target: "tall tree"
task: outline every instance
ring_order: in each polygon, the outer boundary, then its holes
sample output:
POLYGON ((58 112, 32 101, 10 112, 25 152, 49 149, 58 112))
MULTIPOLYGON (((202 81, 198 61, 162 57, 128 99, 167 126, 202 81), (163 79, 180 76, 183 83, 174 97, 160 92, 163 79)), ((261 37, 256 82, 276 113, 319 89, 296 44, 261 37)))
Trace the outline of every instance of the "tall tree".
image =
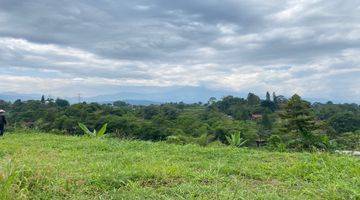
POLYGON ((45 96, 43 94, 41 98, 41 103, 43 103, 44 105, 45 101, 45 96))
POLYGON ((261 106, 269 109, 272 111, 275 111, 277 107, 276 106, 275 102, 271 101, 270 93, 268 92, 266 92, 266 100, 261 102, 261 106))
POLYGON ((261 122, 261 126, 262 126, 264 130, 270 131, 272 128, 272 122, 271 120, 268 112, 265 112, 262 116, 261 122))
POLYGON ((247 97, 248 104, 251 105, 259 105, 260 103, 260 98, 256 95, 253 93, 249 93, 247 97))
POLYGON ((277 97, 275 92, 273 92, 272 96, 273 98, 273 100, 276 104, 276 101, 277 97))
POLYGON ((269 102, 271 101, 270 94, 269 92, 266 92, 266 101, 270 101, 269 102))
POLYGON ((316 145, 315 143, 317 142, 315 136, 312 132, 316 129, 315 124, 315 119, 313 111, 309 102, 303 101, 299 95, 295 94, 291 98, 286 105, 284 113, 283 112, 282 117, 285 121, 285 127, 289 133, 294 133, 295 137, 296 143, 302 145, 302 148, 308 149, 316 145))
POLYGON ((266 111, 262 116, 262 118, 260 122, 259 133, 260 139, 264 139, 263 138, 270 135, 271 134, 272 126, 272 122, 269 115, 269 111, 266 111))

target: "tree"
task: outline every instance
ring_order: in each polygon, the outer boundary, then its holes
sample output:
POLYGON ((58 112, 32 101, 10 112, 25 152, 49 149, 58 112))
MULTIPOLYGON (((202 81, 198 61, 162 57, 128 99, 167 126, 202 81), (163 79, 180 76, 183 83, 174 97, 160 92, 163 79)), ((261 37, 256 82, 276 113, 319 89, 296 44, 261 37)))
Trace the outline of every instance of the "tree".
POLYGON ((154 116, 159 114, 160 112, 160 111, 159 107, 154 105, 149 105, 151 106, 146 106, 142 111, 142 115, 144 119, 150 119, 154 117, 154 116))
POLYGON ((217 99, 215 97, 211 97, 208 101, 208 104, 211 105, 215 103, 216 103, 217 99))
POLYGON ((248 104, 253 106, 255 105, 259 105, 260 103, 260 98, 256 95, 252 93, 249 93, 247 97, 248 104))
POLYGON ((271 101, 270 94, 269 92, 266 92, 266 101, 270 102, 271 101))
POLYGON ((342 113, 337 113, 329 119, 329 124, 339 133, 352 132, 358 130, 360 130, 360 116, 358 116, 351 112, 340 112, 342 113))
POLYGON ((275 92, 274 91, 272 95, 274 103, 276 104, 277 102, 277 97, 275 92))
POLYGON ((265 112, 262 116, 261 121, 259 123, 259 132, 258 130, 259 139, 263 139, 269 135, 271 134, 272 126, 272 120, 271 120, 269 115, 269 111, 265 111, 265 112))
POLYGON ((294 133, 295 135, 294 140, 296 144, 301 146, 301 148, 309 149, 316 145, 317 141, 313 132, 316 128, 315 123, 315 118, 310 103, 303 100, 302 101, 301 97, 295 93, 286 105, 285 107, 285 111, 282 116, 285 121, 285 127, 289 133, 294 133))
POLYGON ((277 95, 279 96, 274 96, 274 102, 275 106, 277 109, 282 108, 288 103, 288 99, 282 95, 277 95))
POLYGON ((272 111, 275 111, 276 109, 276 104, 272 101, 264 100, 266 101, 262 101, 261 104, 261 106, 268 109, 272 111))
POLYGON ((162 106, 161 107, 161 111, 163 116, 168 119, 171 120, 173 120, 177 118, 180 112, 176 107, 169 104, 167 104, 162 106))
POLYGON ((261 126, 262 126, 264 130, 270 131, 272 128, 272 122, 269 116, 268 112, 265 112, 262 117, 261 122, 261 126))
POLYGON ((70 106, 70 104, 67 100, 63 99, 57 98, 55 102, 56 105, 63 108, 70 106))
POLYGON ((41 103, 44 104, 45 102, 45 96, 43 94, 41 98, 41 103))
POLYGON ((127 102, 121 101, 115 101, 114 103, 113 101, 113 106, 120 107, 125 107, 129 105, 130 104, 125 103, 127 102))

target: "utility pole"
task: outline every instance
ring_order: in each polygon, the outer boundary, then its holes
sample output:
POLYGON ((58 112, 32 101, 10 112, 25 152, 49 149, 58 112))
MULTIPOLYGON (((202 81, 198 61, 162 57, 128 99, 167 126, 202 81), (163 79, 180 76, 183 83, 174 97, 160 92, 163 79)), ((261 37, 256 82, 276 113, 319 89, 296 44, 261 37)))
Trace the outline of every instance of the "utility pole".
POLYGON ((78 93, 78 102, 80 105, 81 101, 81 93, 78 93))

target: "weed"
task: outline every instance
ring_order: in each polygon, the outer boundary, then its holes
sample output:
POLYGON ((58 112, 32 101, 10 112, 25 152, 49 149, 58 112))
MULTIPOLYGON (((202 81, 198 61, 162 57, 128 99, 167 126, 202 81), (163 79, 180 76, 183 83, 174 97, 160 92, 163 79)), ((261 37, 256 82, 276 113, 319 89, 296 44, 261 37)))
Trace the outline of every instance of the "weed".
POLYGON ((95 131, 97 130, 95 128, 92 133, 88 128, 87 127, 87 126, 81 123, 78 123, 79 126, 83 131, 86 135, 93 137, 100 138, 104 136, 106 134, 107 124, 104 124, 99 131, 95 131))

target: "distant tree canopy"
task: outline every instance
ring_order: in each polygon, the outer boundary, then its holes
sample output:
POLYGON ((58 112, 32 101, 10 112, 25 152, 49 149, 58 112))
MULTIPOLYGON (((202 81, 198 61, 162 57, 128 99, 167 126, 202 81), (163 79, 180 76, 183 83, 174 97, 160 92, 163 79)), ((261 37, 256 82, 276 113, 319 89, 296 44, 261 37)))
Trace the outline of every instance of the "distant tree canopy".
POLYGON ((336 132, 340 133, 351 132, 358 130, 360 130, 360 115, 353 112, 345 111, 347 112, 342 112, 336 113, 332 116, 329 119, 329 124, 334 128, 336 132))
POLYGON ((268 146, 273 148, 310 149, 316 148, 327 149, 335 144, 344 149, 359 149, 360 117, 360 106, 355 104, 316 103, 312 104, 302 99, 299 95, 295 95, 288 99, 283 96, 273 93, 272 98, 268 91, 263 100, 258 96, 252 93, 248 94, 247 98, 231 96, 226 96, 221 99, 210 98, 207 104, 168 103, 160 105, 138 106, 128 104, 122 101, 116 101, 111 104, 85 103, 71 104, 66 100, 58 98, 56 100, 42 96, 39 100, 22 101, 18 100, 12 103, 0 100, 0 109, 6 110, 10 128, 26 127, 66 134, 82 134, 78 127, 79 121, 85 124, 91 129, 99 129, 104 123, 108 123, 108 132, 115 137, 157 141, 164 140, 181 144, 190 143, 198 143, 202 145, 214 142, 228 143, 227 139, 241 132, 241 138, 247 141, 245 146, 255 146, 257 141, 268 141, 268 146))
POLYGON ((254 106, 260 104, 260 98, 256 95, 252 93, 249 93, 247 97, 248 104, 252 106, 254 106))
POLYGON ((70 106, 70 103, 66 100, 58 98, 55 100, 55 104, 59 107, 63 107, 62 108, 70 106))

